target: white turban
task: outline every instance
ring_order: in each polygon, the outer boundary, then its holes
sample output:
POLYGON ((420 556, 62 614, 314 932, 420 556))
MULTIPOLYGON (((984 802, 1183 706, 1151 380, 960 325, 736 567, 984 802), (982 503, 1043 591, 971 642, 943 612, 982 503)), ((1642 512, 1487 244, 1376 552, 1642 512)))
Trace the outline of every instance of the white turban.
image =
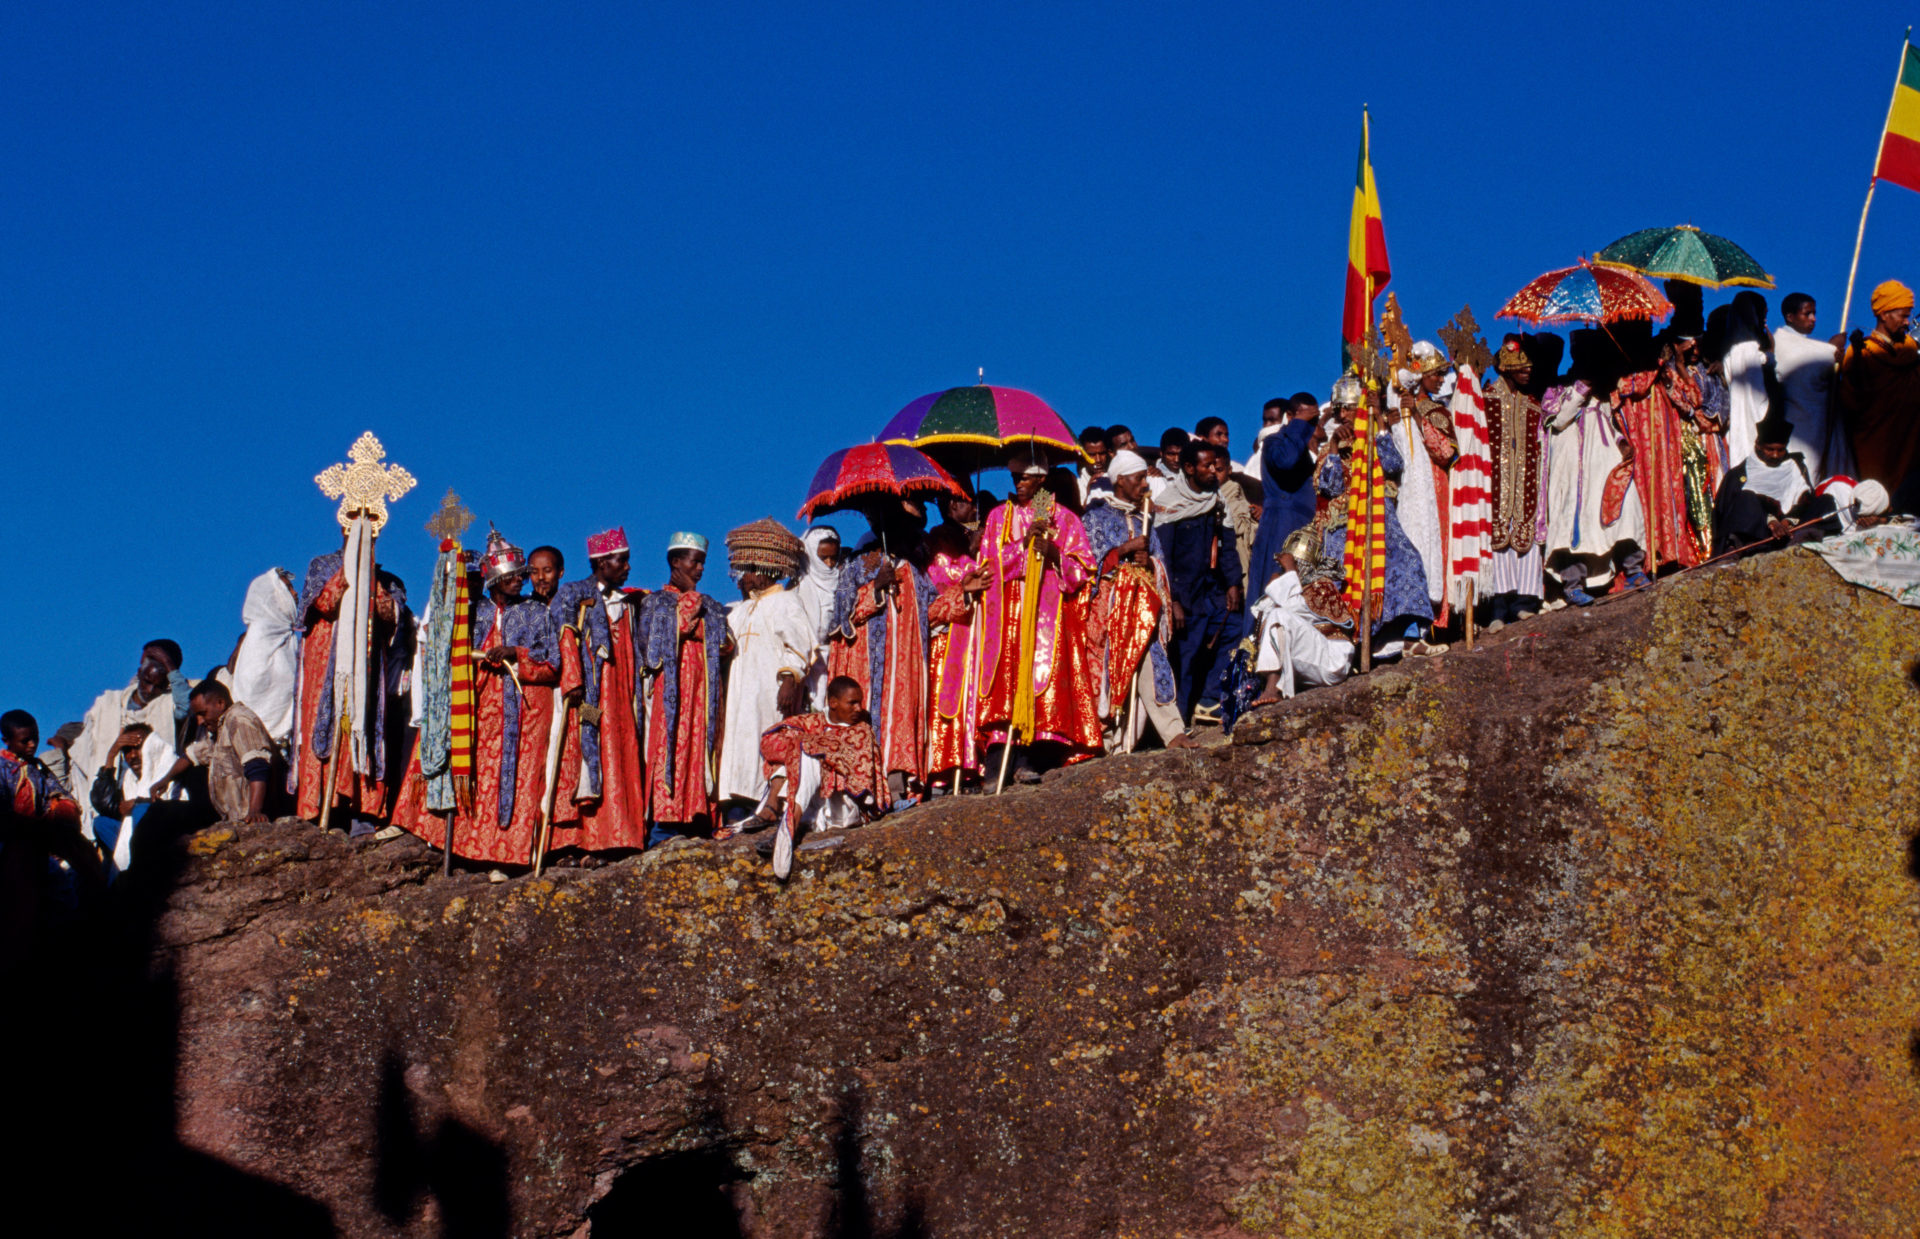
POLYGON ((1147 470, 1148 466, 1143 457, 1131 450, 1123 449, 1113 455, 1107 466, 1106 472, 1109 477, 1121 477, 1147 470))
POLYGON ((1853 497, 1858 506, 1858 513, 1862 516, 1875 516, 1887 514, 1890 504, 1890 497, 1885 487, 1879 481, 1868 479, 1857 484, 1854 489, 1853 497))

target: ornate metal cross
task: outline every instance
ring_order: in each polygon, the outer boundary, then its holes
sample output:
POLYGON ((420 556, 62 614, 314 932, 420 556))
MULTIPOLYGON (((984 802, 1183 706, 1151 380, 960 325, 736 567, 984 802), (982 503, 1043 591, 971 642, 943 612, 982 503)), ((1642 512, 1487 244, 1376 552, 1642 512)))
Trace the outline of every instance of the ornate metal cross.
POLYGON ((355 516, 365 514, 377 535, 387 519, 387 503, 401 498, 417 484, 411 474, 400 466, 384 464, 385 450, 369 430, 354 442, 348 453, 349 465, 334 464, 315 477, 315 482, 325 496, 342 500, 336 515, 344 530, 355 516))
POLYGON ((476 518, 475 514, 467 508, 454 490, 450 486, 437 512, 425 525, 426 530, 438 541, 457 541, 476 518))

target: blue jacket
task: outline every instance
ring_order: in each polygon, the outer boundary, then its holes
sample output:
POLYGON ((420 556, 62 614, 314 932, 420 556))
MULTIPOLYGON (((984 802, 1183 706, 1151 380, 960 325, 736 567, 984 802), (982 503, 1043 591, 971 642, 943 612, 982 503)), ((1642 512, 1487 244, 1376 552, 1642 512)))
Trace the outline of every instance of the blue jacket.
POLYGON ((1315 514, 1315 495, 1312 481, 1313 459, 1307 447, 1315 426, 1311 420, 1290 419, 1279 431, 1269 436, 1260 449, 1264 478, 1263 508, 1250 555, 1246 587, 1246 604, 1250 608, 1275 573, 1274 559, 1292 533, 1310 523, 1315 514))

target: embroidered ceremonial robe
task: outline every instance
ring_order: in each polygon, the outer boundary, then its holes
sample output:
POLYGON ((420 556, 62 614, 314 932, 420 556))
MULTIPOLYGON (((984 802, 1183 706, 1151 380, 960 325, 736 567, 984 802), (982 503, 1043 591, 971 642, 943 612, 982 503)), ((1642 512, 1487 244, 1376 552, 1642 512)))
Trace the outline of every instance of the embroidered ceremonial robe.
POLYGON ((860 555, 842 568, 837 588, 828 657, 828 677, 848 676, 861 683, 887 773, 902 773, 909 782, 923 782, 927 774, 927 744, 930 719, 928 683, 929 610, 935 591, 927 576, 906 559, 892 559, 883 552, 877 556, 860 555), (881 592, 873 580, 885 562, 892 562, 896 575, 894 588, 881 592))
MULTIPOLYGON (((560 669, 558 643, 548 607, 529 597, 499 607, 489 598, 473 604, 471 633, 474 656, 474 740, 471 807, 451 811, 454 855, 488 864, 531 865, 540 824, 545 760, 560 669), (495 648, 512 649, 518 657, 511 674, 506 663, 494 667, 480 656, 495 648)), ((447 818, 427 810, 417 741, 394 813, 394 822, 437 848, 446 844, 447 818)))
POLYGON ((824 713, 807 713, 782 720, 763 732, 756 751, 762 763, 762 787, 777 774, 783 775, 788 818, 795 825, 816 815, 818 803, 830 802, 837 796, 879 808, 887 803, 886 771, 872 727, 865 721, 838 726, 824 713), (817 781, 805 776, 817 771, 817 781))
POLYGON ((816 647, 816 633, 796 590, 775 586, 729 607, 726 621, 736 649, 728 669, 717 792, 721 801, 736 797, 758 801, 765 791, 758 740, 762 733, 781 720, 778 697, 783 674, 802 684, 816 647))
POLYGON ((562 584, 550 608, 559 637, 561 665, 558 709, 569 690, 582 689, 582 700, 568 718, 556 781, 554 847, 576 846, 592 852, 644 847, 646 835, 645 792, 639 724, 644 713, 636 638, 636 609, 646 592, 627 588, 608 594, 594 578, 562 584))
MULTIPOLYGON (((1378 635, 1389 621, 1431 621, 1433 612, 1421 556, 1403 528, 1396 499, 1390 492, 1383 505, 1385 521, 1383 536, 1385 555, 1384 582, 1380 599, 1372 604, 1378 609, 1370 631, 1378 635)), ((1375 436, 1377 456, 1382 473, 1391 482, 1407 465, 1391 432, 1382 431, 1375 436)), ((1322 466, 1323 481, 1344 488, 1348 460, 1331 453, 1322 466)), ((1424 468, 1426 461, 1414 462, 1424 468)))
POLYGON ((1174 675, 1164 643, 1170 638, 1169 591, 1165 566, 1166 551, 1157 526, 1152 526, 1146 514, 1123 506, 1110 498, 1090 505, 1083 522, 1097 570, 1094 592, 1097 634, 1103 637, 1094 656, 1100 675, 1098 696, 1103 719, 1118 718, 1129 705, 1137 677, 1147 677, 1156 702, 1175 703, 1174 675), (1146 534, 1152 569, 1120 561, 1118 546, 1146 534))
MULTIPOLYGON (((306 629, 301 644, 297 710, 298 753, 291 772, 297 788, 297 816, 318 821, 323 807, 322 785, 328 757, 341 738, 335 716, 333 694, 335 625, 347 584, 342 573, 343 554, 334 552, 314 558, 309 565, 299 606, 306 629)), ((410 626, 404 588, 396 577, 376 568, 372 639, 369 644, 370 667, 365 681, 370 699, 366 709, 369 773, 360 775, 345 758, 335 763, 334 799, 338 808, 354 816, 379 817, 385 813, 387 801, 387 687, 405 656, 401 638, 410 626), (394 600, 395 620, 390 623, 378 618, 378 602, 385 597, 394 600)))
POLYGON ((1028 535, 1036 519, 1032 506, 1010 500, 996 508, 986 521, 981 554, 995 571, 981 606, 981 623, 985 626, 980 679, 986 686, 981 705, 981 743, 1002 744, 1025 696, 1022 682, 1030 676, 1032 732, 1022 726, 1020 744, 1046 740, 1067 746, 1069 763, 1095 755, 1102 748, 1097 675, 1090 638, 1091 604, 1088 588, 1097 566, 1081 519, 1055 503, 1052 509, 1053 538, 1061 551, 1057 566, 1041 566, 1033 612, 1026 612, 1025 588, 1029 566, 1028 535))
POLYGON ((1703 560, 1689 517, 1680 413, 1672 405, 1658 369, 1623 376, 1615 387, 1614 402, 1634 453, 1630 467, 1643 512, 1648 572, 1657 573, 1661 563, 1678 561, 1683 567, 1692 567, 1703 560))
POLYGON ((929 535, 928 546, 934 552, 926 575, 936 594, 929 608, 932 711, 929 721, 929 777, 948 771, 978 772, 982 765, 977 740, 979 691, 978 650, 980 634, 974 601, 965 593, 961 583, 977 562, 968 548, 967 530, 943 524, 929 535))
POLYGON ((721 708, 722 647, 726 636, 726 615, 718 603, 702 593, 681 591, 670 584, 645 598, 639 606, 637 637, 645 703, 644 750, 647 822, 693 824, 711 820, 714 810, 715 773, 713 759, 721 708))

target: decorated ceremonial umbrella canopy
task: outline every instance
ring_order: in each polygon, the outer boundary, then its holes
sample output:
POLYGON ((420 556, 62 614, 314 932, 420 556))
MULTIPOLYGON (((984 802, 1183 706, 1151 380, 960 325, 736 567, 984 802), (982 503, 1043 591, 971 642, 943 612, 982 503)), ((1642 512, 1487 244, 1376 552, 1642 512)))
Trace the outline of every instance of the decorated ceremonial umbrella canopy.
POLYGON ((1622 321, 1653 321, 1671 314, 1674 307, 1650 281, 1638 273, 1611 267, 1595 267, 1584 259, 1576 266, 1549 272, 1530 281, 1497 312, 1500 317, 1513 318, 1535 325, 1584 323, 1604 325, 1622 321))
POLYGON ((890 443, 868 443, 834 452, 828 456, 817 471, 799 512, 800 518, 812 518, 826 512, 859 505, 861 501, 889 495, 900 498, 918 497, 930 499, 942 493, 965 498, 966 492, 940 465, 912 446, 890 443))
POLYGON ((1062 418, 1037 395, 1018 389, 980 384, 931 393, 916 399, 899 411, 876 436, 881 442, 934 450, 949 467, 968 473, 1000 464, 1000 450, 1016 442, 1029 441, 1054 448, 1062 457, 1079 459, 1077 440, 1062 418))
POLYGON ((1688 225, 1637 231, 1606 246, 1594 259, 1595 266, 1633 271, 1651 277, 1675 280, 1715 289, 1738 286, 1772 289, 1776 282, 1752 256, 1734 242, 1688 225))

